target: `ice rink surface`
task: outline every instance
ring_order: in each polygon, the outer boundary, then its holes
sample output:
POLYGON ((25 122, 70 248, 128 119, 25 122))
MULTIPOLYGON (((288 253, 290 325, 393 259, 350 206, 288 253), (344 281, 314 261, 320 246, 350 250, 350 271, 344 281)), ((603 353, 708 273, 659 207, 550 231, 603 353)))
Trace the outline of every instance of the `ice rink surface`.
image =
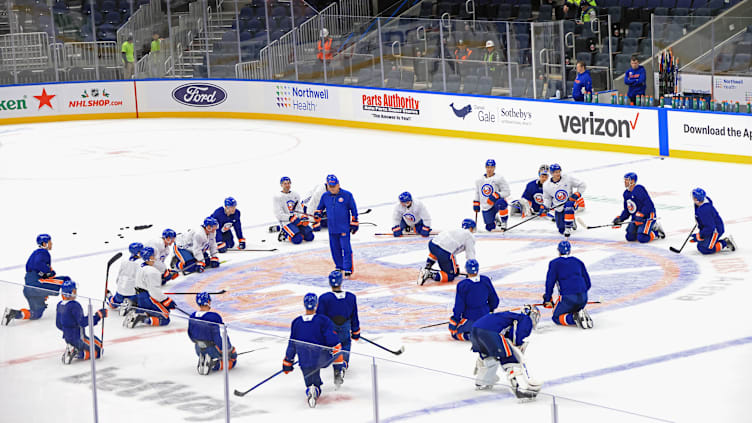
MULTIPOLYGON (((280 243, 265 228, 274 222, 271 200, 283 175, 291 177, 293 189, 304 195, 331 172, 354 194, 360 210, 374 209, 361 217, 361 229, 353 238, 355 275, 344 287, 358 296, 363 335, 394 349, 404 345, 405 353, 396 357, 361 341, 356 343, 344 386, 335 392, 330 368, 323 370, 323 394, 316 409, 307 408, 300 369, 272 380, 243 398, 232 397, 232 421, 258 422, 307 421, 369 421, 373 420, 372 363, 377 364, 380 421, 515 421, 550 422, 554 394, 560 422, 665 421, 690 422, 749 422, 745 403, 752 394, 752 319, 745 305, 752 296, 750 265, 751 214, 735 188, 748 180, 750 166, 395 133, 265 121, 160 119, 0 126, 0 221, 4 227, 0 253, 0 280, 23 284, 24 266, 39 232, 53 235, 53 268, 79 282, 79 302, 101 307, 107 259, 133 242, 156 238, 166 226, 181 232, 196 226, 230 195, 237 199, 249 248, 279 248, 273 252, 227 252, 222 267, 169 282, 169 290, 229 290, 212 301, 230 325, 229 337, 239 351, 262 349, 239 357, 238 366, 230 372, 229 389, 246 390, 281 368, 290 322, 302 312, 302 295, 328 291, 327 274, 333 269, 326 232, 318 232, 314 242, 298 246, 280 243), (445 326, 419 331, 420 326, 445 321, 451 314, 455 283, 417 286, 415 280, 428 252, 426 239, 377 237, 373 233, 390 231, 392 210, 402 190, 425 202, 439 231, 458 227, 463 218, 472 218, 472 188, 488 157, 497 160, 497 169, 512 185, 512 199, 517 199, 542 163, 556 163, 587 183, 585 212, 577 215, 589 225, 607 224, 620 212, 624 172, 633 171, 651 194, 668 238, 643 245, 625 242, 623 229, 578 229, 571 238, 574 255, 586 262, 594 283, 589 298, 603 303, 589 308, 596 325, 591 331, 554 326, 546 309, 539 329, 531 336, 526 356, 529 372, 545 383, 536 403, 518 403, 501 384, 492 391, 475 392, 472 375, 475 358, 468 344, 451 340, 445 326), (694 222, 690 190, 698 185, 708 192, 740 248, 703 257, 691 243, 678 255, 667 248, 681 245, 694 222), (151 224, 150 230, 135 231, 133 226, 151 224)), ((105 320, 105 354, 96 364, 100 422, 223 421, 223 374, 197 375, 194 349, 185 332, 187 321, 175 311, 169 327, 124 329, 116 312, 105 320)), ((51 297, 42 320, 14 322, 0 329, 0 395, 4 422, 92 421, 90 362, 60 363, 64 342, 55 326, 54 307, 60 297, 51 297)), ((557 255, 556 245, 561 238, 552 222, 537 219, 504 234, 479 232, 476 243, 482 272, 493 279, 504 308, 540 301, 548 262, 557 255)), ((27 307, 20 286, 0 282, 0 307, 27 307)), ((173 296, 184 311, 195 308, 192 296, 173 296)), ((117 263, 111 272, 109 289, 113 290, 117 263)))

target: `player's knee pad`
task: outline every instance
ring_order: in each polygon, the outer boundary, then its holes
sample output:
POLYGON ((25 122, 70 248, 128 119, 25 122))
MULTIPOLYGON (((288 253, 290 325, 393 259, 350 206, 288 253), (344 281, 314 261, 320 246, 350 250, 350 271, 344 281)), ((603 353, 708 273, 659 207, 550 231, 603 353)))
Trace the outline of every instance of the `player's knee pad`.
POLYGON ((486 223, 485 225, 485 229, 490 232, 491 231, 495 229, 496 225, 495 221, 490 223, 486 223))
POLYGON ((631 242, 636 241, 638 237, 636 229, 634 225, 630 223, 627 228, 625 235, 626 240, 631 242))
POLYGON ((652 237, 650 233, 648 234, 641 233, 637 235, 637 241, 640 243, 647 243, 653 240, 653 235, 652 237))
POLYGON ((303 240, 302 234, 298 233, 290 239, 290 242, 294 244, 301 244, 303 240))
POLYGON ((307 228, 303 231, 303 239, 308 242, 313 241, 314 237, 314 234, 312 230, 307 228))

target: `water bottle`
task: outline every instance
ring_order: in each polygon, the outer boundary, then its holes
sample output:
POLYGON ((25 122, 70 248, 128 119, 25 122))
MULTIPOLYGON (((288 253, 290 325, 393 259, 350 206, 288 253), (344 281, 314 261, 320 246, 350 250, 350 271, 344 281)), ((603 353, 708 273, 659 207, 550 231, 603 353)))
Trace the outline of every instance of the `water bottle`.
POLYGON ((739 113, 740 111, 740 106, 738 100, 736 103, 735 101, 734 111, 735 113, 739 113))
POLYGON ((664 108, 664 98, 665 97, 661 96, 659 102, 659 106, 660 108, 664 108))

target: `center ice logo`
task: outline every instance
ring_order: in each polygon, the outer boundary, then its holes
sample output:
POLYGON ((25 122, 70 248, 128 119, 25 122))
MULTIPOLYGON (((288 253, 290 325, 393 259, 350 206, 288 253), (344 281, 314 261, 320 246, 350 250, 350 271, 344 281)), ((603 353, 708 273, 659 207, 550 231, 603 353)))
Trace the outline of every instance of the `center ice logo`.
POLYGON ((484 184, 481 188, 481 192, 483 196, 488 197, 493 194, 494 190, 494 188, 489 184, 484 184))

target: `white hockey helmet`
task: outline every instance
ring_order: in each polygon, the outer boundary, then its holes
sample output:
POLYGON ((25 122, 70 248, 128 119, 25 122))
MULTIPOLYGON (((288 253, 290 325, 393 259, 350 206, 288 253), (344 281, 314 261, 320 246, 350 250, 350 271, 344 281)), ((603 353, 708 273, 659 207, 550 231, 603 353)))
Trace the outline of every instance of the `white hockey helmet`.
POLYGON ((487 48, 491 47, 495 47, 495 44, 493 40, 488 40, 487 42, 486 40, 485 47, 487 48))

